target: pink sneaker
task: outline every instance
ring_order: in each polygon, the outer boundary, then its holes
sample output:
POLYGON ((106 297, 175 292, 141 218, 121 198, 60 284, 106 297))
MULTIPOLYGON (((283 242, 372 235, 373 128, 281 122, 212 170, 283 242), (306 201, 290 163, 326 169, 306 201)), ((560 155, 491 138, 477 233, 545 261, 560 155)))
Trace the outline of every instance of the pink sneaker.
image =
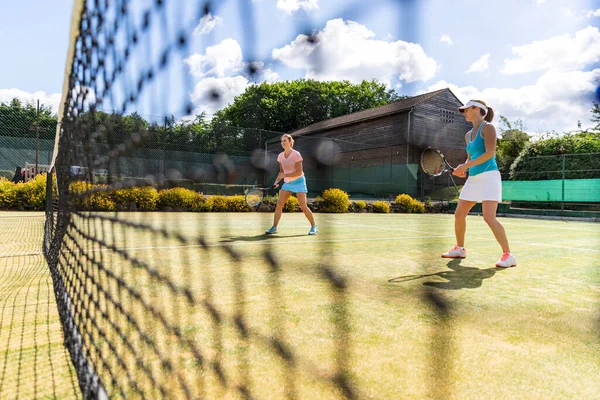
POLYGON ((516 260, 513 254, 509 253, 503 253, 503 254, 500 260, 496 263, 496 267, 505 268, 513 267, 517 265, 516 260))
POLYGON ((455 246, 447 252, 442 254, 441 257, 444 258, 462 258, 460 259, 466 258, 466 248, 462 247, 455 246))

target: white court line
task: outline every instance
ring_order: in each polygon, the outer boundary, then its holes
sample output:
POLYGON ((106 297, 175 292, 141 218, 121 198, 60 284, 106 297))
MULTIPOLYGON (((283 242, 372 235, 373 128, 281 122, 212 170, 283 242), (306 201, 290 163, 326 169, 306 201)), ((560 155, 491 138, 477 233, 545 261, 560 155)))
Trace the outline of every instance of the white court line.
POLYGON ((404 228, 392 227, 385 225, 375 225, 361 224, 347 223, 336 221, 328 221, 328 222, 340 225, 358 227, 362 227, 375 228, 381 230, 386 230, 401 231, 410 232, 414 233, 415 232, 427 234, 432 231, 426 230, 410 229, 404 228))
MULTIPOLYGON (((364 238, 350 239, 334 239, 316 240, 312 239, 304 240, 288 240, 270 239, 270 245, 286 244, 321 243, 365 242, 370 241, 401 241, 407 239, 421 239, 444 238, 454 237, 454 235, 427 235, 425 236, 415 236, 393 237, 364 238)), ((124 248, 119 248, 120 251, 162 249, 193 248, 201 247, 203 246, 199 245, 183 245, 161 246, 130 247, 124 248)), ((243 246, 265 245, 264 241, 255 241, 253 242, 228 242, 207 244, 207 247, 243 246)), ((112 249, 105 248, 100 251, 112 251, 112 249)))
MULTIPOLYGON (((570 250, 578 250, 590 252, 595 252, 600 253, 600 250, 582 247, 564 246, 552 244, 544 243, 535 243, 513 240, 509 239, 509 243, 516 243, 525 245, 547 247, 552 247, 570 250)), ((407 229, 375 225, 357 224, 346 223, 334 221, 334 223, 342 225, 350 226, 365 227, 369 227, 381 229, 405 231, 425 233, 428 231, 422 231, 414 229, 407 229)), ((496 239, 486 238, 479 238, 485 240, 496 241, 496 239)), ((450 237, 454 237, 454 235, 450 235, 450 237)))
POLYGON ((0 256, 0 258, 6 258, 22 256, 31 256, 42 255, 43 253, 44 252, 29 253, 25 253, 21 252, 23 253, 9 253, 5 255, 0 256))
MULTIPOLYGON (((454 234, 450 235, 439 235, 415 236, 393 237, 366 238, 348 239, 333 239, 321 240, 317 242, 314 240, 272 240, 269 245, 290 244, 319 243, 335 243, 381 241, 400 241, 408 239, 423 239, 454 238, 454 234)), ((511 241, 511 243, 517 243, 523 245, 546 247, 552 247, 570 250, 576 250, 585 252, 600 253, 600 250, 587 248, 564 246, 540 243, 534 243, 519 241, 511 241)), ((133 250, 150 250, 154 249, 159 250, 166 249, 189 248, 201 247, 201 245, 175 245, 171 246, 158 246, 136 247, 131 247, 120 249, 128 251, 133 250)), ((265 245, 261 240, 254 242, 235 242, 215 243, 207 245, 209 247, 241 246, 265 245)), ((479 238, 488 241, 496 241, 495 239, 487 238, 479 238)), ((103 249, 100 251, 113 251, 110 249, 103 249)))
MULTIPOLYGON (((581 229, 584 227, 561 226, 556 229, 563 230, 571 230, 587 232, 591 232, 598 233, 600 239, 600 224, 598 224, 598 229, 581 229)), ((526 224, 514 223, 507 221, 503 218, 502 223, 504 225, 509 225, 520 227, 526 227, 546 229, 548 228, 548 225, 542 225, 526 224)), ((581 223, 581 222, 590 224, 593 222, 577 221, 570 221, 567 223, 581 223)), ((561 221, 547 221, 550 222, 563 222, 561 221)))
MULTIPOLYGON (((578 250, 586 252, 600 253, 600 249, 594 249, 581 247, 565 246, 543 243, 534 243, 515 240, 510 240, 509 238, 509 243, 515 243, 530 246, 547 247, 564 249, 569 250, 578 250)), ((477 238, 479 239, 491 241, 496 241, 495 239, 487 238, 477 238)))

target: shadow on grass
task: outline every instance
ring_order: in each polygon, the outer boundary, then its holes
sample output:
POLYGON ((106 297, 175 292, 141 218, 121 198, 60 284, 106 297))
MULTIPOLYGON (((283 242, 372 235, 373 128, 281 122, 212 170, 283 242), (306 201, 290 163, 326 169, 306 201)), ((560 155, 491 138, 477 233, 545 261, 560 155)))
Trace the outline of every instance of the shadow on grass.
POLYGON ((245 242, 251 242, 269 240, 273 240, 290 238, 297 237, 304 237, 309 236, 305 234, 291 235, 279 235, 259 234, 261 235, 249 236, 238 236, 234 237, 224 238, 219 242, 222 243, 245 242))
POLYGON ((451 290, 472 289, 481 287, 484 279, 488 279, 492 277, 499 271, 504 269, 494 267, 486 269, 481 269, 473 267, 461 266, 461 259, 453 259, 446 264, 451 271, 441 271, 436 273, 415 275, 408 275, 390 279, 388 282, 394 283, 398 283, 436 276, 448 280, 444 282, 424 282, 422 285, 439 289, 451 290))

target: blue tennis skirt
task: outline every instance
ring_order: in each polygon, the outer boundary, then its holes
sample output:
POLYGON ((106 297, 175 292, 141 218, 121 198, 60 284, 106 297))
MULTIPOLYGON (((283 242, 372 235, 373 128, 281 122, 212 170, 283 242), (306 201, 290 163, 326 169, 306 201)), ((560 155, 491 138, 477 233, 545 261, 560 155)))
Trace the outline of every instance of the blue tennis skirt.
POLYGON ((302 176, 290 182, 286 183, 284 183, 280 190, 284 190, 289 191, 293 193, 308 193, 305 176, 302 176))

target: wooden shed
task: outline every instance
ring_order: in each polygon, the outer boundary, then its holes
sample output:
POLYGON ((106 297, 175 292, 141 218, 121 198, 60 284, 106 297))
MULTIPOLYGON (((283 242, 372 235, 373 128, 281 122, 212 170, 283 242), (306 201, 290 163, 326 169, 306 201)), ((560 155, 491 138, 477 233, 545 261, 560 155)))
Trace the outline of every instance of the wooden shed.
MULTIPOLYGON (((406 193, 414 197, 422 198, 441 188, 452 184, 448 176, 433 179, 423 175, 418 167, 421 151, 427 147, 434 147, 442 151, 452 165, 458 165, 466 159, 464 135, 472 127, 456 109, 464 104, 447 88, 401 100, 382 106, 361 111, 319 122, 291 132, 295 140, 294 148, 300 151, 305 159, 304 166, 310 192, 315 194, 329 187, 336 187, 358 196, 362 195, 383 197, 406 193)), ((273 154, 281 152, 279 137, 267 142, 267 150, 273 154)))

